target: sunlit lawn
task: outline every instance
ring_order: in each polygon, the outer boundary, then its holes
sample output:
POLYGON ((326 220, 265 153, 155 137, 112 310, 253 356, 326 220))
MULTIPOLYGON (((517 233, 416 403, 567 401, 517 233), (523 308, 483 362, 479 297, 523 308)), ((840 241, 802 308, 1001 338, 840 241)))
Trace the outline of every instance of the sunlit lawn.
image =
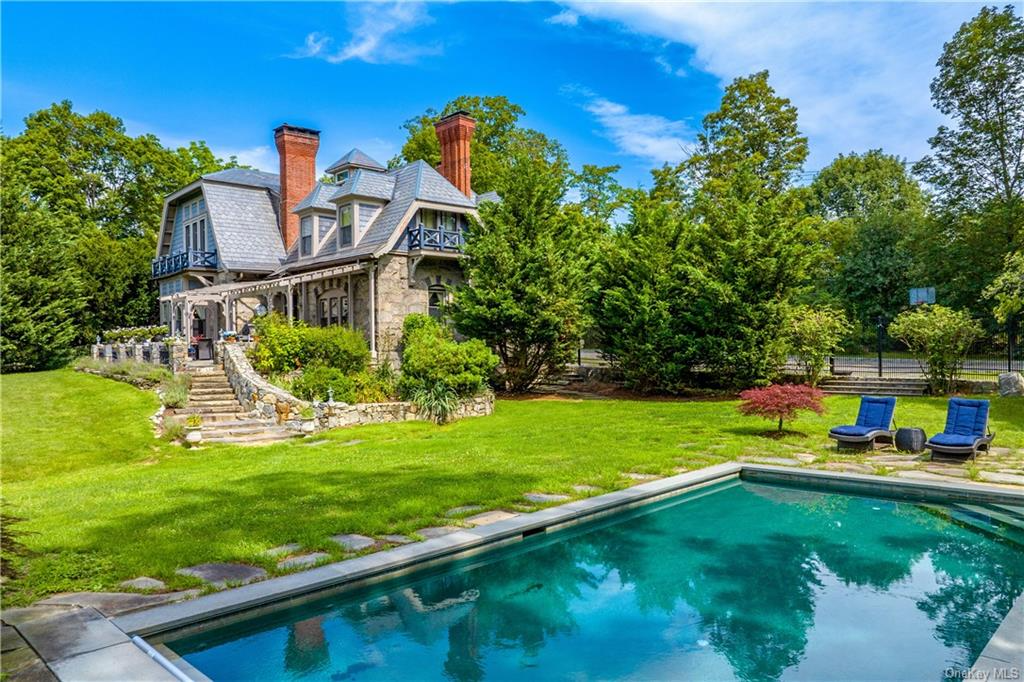
MULTIPOLYGON (((857 398, 829 397, 826 416, 803 416, 788 427, 800 432, 777 441, 759 435, 772 426, 763 420, 738 415, 732 402, 502 400, 492 417, 469 419, 443 427, 417 422, 336 430, 316 440, 300 440, 263 447, 212 446, 190 450, 154 439, 149 418, 159 405, 154 395, 114 381, 66 370, 2 377, 2 473, 8 512, 25 518, 26 542, 35 553, 25 564, 25 576, 5 590, 5 603, 26 603, 56 591, 115 588, 121 580, 147 574, 178 588, 196 583, 174 573, 177 568, 209 561, 237 561, 259 564, 274 573, 274 562, 260 555, 265 549, 291 541, 341 557, 328 536, 349 531, 366 534, 411 533, 421 527, 453 522, 443 512, 460 505, 513 509, 524 503, 523 493, 534 491, 581 496, 572 486, 584 483, 606 491, 636 483, 625 472, 671 474, 745 456, 782 456, 804 451, 836 459, 837 455, 825 435, 830 424, 851 422, 856 414, 857 398)), ((1024 400, 994 399, 992 428, 998 432, 997 445, 1024 449, 1024 400)), ((921 425, 931 434, 944 425, 945 399, 900 399, 896 418, 901 425, 921 425)))

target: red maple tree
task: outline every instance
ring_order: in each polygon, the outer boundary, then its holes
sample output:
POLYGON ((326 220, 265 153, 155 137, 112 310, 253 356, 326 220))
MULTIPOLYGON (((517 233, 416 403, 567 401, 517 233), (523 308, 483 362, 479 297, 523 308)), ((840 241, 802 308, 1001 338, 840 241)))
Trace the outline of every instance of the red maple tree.
POLYGON ((822 401, 824 395, 822 391, 809 385, 799 384, 776 384, 761 388, 748 389, 739 394, 742 401, 738 408, 742 414, 760 416, 770 420, 778 420, 778 431, 782 433, 784 420, 792 420, 800 410, 812 411, 820 415, 825 411, 822 401))

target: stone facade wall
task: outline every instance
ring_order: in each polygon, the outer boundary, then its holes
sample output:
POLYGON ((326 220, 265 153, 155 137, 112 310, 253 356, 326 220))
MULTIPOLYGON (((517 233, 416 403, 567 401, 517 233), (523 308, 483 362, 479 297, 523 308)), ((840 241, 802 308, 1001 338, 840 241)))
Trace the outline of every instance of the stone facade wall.
MULTIPOLYGON (((349 404, 338 402, 307 402, 270 383, 256 372, 245 355, 246 347, 243 343, 218 343, 217 356, 222 358, 224 370, 238 400, 253 416, 275 420, 293 430, 307 433, 348 426, 379 423, 389 423, 412 420, 429 420, 414 404, 406 402, 370 403, 349 404), (314 410, 315 419, 304 421, 300 417, 302 409, 311 405, 314 410)), ((488 393, 463 401, 453 418, 490 415, 494 408, 494 394, 488 393)))
POLYGON ((389 254, 379 258, 377 273, 377 339, 378 357, 387 357, 397 366, 400 361, 397 350, 405 317, 413 313, 427 314, 429 310, 429 290, 431 286, 457 287, 465 281, 457 260, 427 260, 419 262, 410 281, 410 258, 403 254, 389 254))

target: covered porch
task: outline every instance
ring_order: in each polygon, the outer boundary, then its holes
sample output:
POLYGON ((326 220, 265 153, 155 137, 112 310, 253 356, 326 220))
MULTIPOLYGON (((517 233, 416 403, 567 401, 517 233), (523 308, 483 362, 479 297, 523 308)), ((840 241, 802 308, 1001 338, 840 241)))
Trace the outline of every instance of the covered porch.
POLYGON ((377 354, 377 318, 376 261, 361 261, 344 265, 260 281, 221 284, 174 293, 160 298, 162 321, 168 325, 172 335, 187 339, 193 347, 193 358, 199 360, 212 358, 212 347, 215 340, 231 335, 245 338, 251 334, 251 320, 256 316, 275 311, 291 321, 298 320, 314 326, 344 325, 361 330, 366 334, 373 357, 377 354))

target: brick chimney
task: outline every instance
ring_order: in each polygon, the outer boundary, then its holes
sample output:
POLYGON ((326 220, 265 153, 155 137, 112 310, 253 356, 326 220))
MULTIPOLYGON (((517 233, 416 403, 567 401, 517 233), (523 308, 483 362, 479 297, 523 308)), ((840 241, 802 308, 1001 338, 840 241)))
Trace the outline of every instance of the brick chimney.
POLYGON ((444 117, 434 125, 440 143, 441 155, 440 173, 468 197, 472 196, 471 182, 470 143, 476 125, 475 120, 465 112, 459 111, 444 117))
POLYGON ((280 191, 281 195, 280 218, 280 229, 286 251, 294 244, 299 234, 299 217, 291 212, 295 205, 313 190, 317 179, 315 165, 315 161, 319 143, 319 131, 290 125, 286 123, 274 129, 275 141, 280 161, 280 191))

